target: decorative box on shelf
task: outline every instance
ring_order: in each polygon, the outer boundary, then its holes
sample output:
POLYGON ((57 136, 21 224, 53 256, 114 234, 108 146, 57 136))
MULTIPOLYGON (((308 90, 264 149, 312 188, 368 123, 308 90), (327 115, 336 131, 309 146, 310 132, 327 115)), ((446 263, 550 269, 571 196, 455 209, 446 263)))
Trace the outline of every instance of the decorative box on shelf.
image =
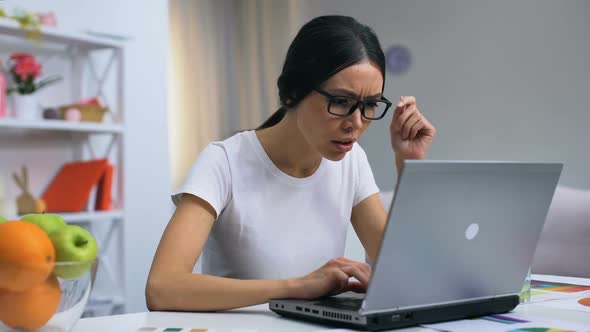
POLYGON ((80 121, 85 122, 95 122, 99 123, 102 122, 104 115, 110 110, 106 107, 94 105, 69 105, 67 106, 63 106, 58 108, 59 116, 62 119, 66 118, 66 112, 71 109, 76 109, 80 112, 81 116, 80 121))

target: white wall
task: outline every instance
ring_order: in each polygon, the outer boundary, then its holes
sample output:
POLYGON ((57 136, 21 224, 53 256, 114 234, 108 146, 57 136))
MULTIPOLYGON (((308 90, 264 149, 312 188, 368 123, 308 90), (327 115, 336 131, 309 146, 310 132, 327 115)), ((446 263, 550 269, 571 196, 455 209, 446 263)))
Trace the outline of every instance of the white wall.
POLYGON ((129 1, 110 0, 94 1, 48 0, 44 1, 26 0, 2 1, 0 7, 11 8, 17 5, 26 9, 43 12, 54 11, 58 19, 59 27, 66 30, 77 31, 88 29, 134 37, 126 46, 125 65, 125 110, 126 122, 125 185, 127 189, 125 200, 127 214, 124 227, 126 272, 127 310, 133 312, 146 310, 144 294, 145 283, 155 249, 165 226, 170 216, 170 200, 168 195, 171 187, 168 152, 167 95, 168 4, 166 0, 148 1, 135 0, 129 1))
MULTIPOLYGON (((590 60, 590 1, 520 0, 480 1, 464 0, 431 1, 339 0, 306 0, 306 19, 325 14, 351 15, 375 29, 384 49, 399 43, 408 46, 413 53, 413 67, 403 76, 388 75, 385 96, 395 99, 402 95, 417 95, 420 109, 439 130, 428 159, 453 159, 541 161, 557 161, 565 164, 560 183, 582 188, 590 188, 590 162, 588 125, 590 121, 590 60)), ((395 173, 388 135, 390 113, 388 118, 373 124, 361 141, 369 157, 379 186, 383 189, 393 189, 395 173)))

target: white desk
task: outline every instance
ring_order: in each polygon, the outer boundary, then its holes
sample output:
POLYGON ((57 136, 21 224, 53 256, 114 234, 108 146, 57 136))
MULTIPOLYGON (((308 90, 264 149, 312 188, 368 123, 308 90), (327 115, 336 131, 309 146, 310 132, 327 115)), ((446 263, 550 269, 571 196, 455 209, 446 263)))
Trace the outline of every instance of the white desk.
MULTIPOLYGON (((81 319, 74 328, 72 332, 91 332, 120 331, 135 332, 140 328, 146 326, 161 327, 236 329, 248 329, 258 331, 283 331, 287 332, 304 331, 317 331, 334 329, 334 327, 320 325, 282 318, 268 309, 268 304, 250 307, 218 313, 192 313, 170 312, 151 312, 81 319)), ((580 311, 558 309, 543 307, 541 303, 532 303, 518 306, 515 312, 559 320, 568 321, 590 327, 590 314, 580 311)), ((555 278, 539 278, 539 276, 533 276, 534 279, 590 285, 590 279, 566 278, 559 277, 555 278)), ((419 331, 420 327, 395 330, 398 331, 419 331)))

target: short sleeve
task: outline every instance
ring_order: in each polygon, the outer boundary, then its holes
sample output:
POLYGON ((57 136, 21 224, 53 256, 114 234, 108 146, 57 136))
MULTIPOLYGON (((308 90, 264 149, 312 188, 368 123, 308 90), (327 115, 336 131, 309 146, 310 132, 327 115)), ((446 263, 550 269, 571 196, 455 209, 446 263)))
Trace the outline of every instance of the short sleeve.
POLYGON ((358 144, 355 144, 356 153, 354 153, 357 172, 356 179, 356 184, 354 193, 353 206, 355 206, 362 201, 368 197, 374 194, 379 192, 379 188, 376 184, 372 171, 365 152, 358 144))
POLYGON ((217 142, 215 143, 210 143, 201 153, 192 167, 185 181, 171 196, 173 202, 176 206, 180 202, 181 196, 186 193, 199 197, 209 203, 214 209, 218 218, 228 202, 231 192, 231 175, 228 158, 225 149, 221 143, 217 142))

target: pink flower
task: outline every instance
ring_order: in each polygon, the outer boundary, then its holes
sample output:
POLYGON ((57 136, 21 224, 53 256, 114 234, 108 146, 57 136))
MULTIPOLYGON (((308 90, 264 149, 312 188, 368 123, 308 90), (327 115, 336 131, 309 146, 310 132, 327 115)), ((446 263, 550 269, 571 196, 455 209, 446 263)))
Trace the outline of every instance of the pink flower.
POLYGON ((41 73, 42 66, 38 63, 33 55, 26 53, 15 53, 10 56, 10 58, 14 63, 11 69, 15 74, 21 81, 27 80, 30 76, 33 79, 37 78, 41 73))
POLYGON ((48 85, 59 81, 62 77, 54 77, 38 81, 37 80, 41 74, 42 69, 42 65, 38 63, 34 55, 26 53, 15 53, 10 56, 9 62, 10 66, 9 70, 14 86, 9 89, 9 92, 15 92, 19 94, 30 94, 48 85))
POLYGON ((22 80, 26 80, 30 75, 34 79, 38 77, 41 73, 41 65, 36 62, 34 58, 26 58, 21 61, 16 63, 14 67, 15 73, 19 75, 22 80))
POLYGON ((24 60, 31 59, 34 61, 34 56, 30 54, 26 53, 15 53, 10 56, 10 59, 18 63, 24 60))

